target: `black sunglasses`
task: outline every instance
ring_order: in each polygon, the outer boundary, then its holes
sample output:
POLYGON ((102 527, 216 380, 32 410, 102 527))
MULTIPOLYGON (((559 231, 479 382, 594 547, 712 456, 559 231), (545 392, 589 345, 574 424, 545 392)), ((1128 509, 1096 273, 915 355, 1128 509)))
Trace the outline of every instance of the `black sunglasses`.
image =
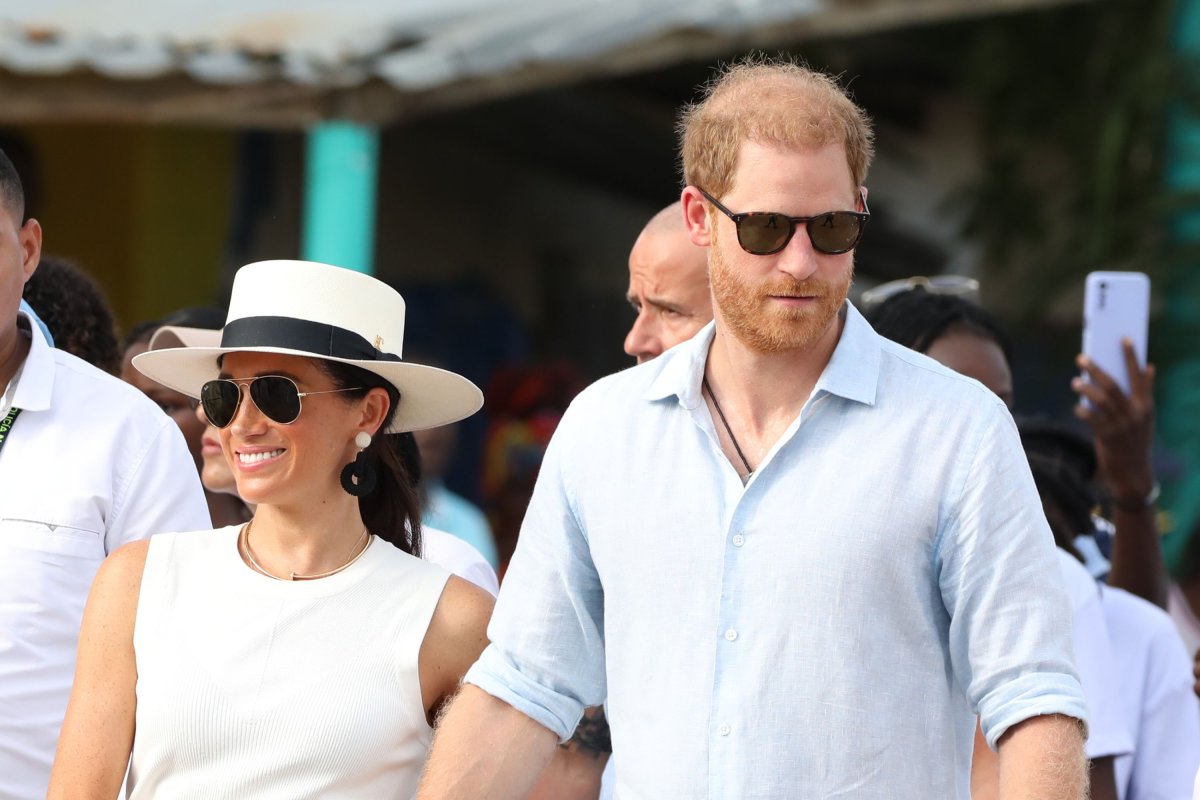
POLYGON ((770 255, 782 251, 791 240, 798 224, 804 224, 813 247, 818 252, 830 255, 843 254, 855 248, 870 217, 865 195, 860 189, 860 197, 864 211, 829 211, 809 217, 792 217, 776 212, 755 212, 733 213, 703 189, 698 189, 704 197, 734 222, 739 243, 743 250, 754 255, 770 255))
POLYGON ((280 424, 294 423, 301 411, 301 399, 306 396, 350 391, 354 391, 363 387, 300 392, 298 386, 290 377, 274 375, 249 378, 229 379, 216 379, 208 381, 201 387, 200 400, 208 421, 218 428, 224 428, 231 424, 238 410, 242 396, 242 386, 247 386, 251 400, 261 413, 269 419, 280 424))

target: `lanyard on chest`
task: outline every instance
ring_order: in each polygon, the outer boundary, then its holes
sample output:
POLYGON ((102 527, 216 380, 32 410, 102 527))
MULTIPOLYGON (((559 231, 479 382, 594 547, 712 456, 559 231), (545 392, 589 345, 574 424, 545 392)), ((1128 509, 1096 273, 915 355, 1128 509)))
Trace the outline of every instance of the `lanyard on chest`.
POLYGON ((0 422, 0 451, 2 451, 5 444, 15 423, 15 421, 21 410, 16 407, 12 407, 6 416, 0 422))

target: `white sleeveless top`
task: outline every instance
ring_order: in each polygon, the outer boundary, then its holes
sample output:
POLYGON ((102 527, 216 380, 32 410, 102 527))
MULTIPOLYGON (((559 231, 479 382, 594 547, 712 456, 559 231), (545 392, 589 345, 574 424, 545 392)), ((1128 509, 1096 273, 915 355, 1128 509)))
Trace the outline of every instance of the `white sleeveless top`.
POLYGON ((344 571, 322 579, 297 582, 276 581, 246 567, 237 550, 238 525, 211 531, 158 535, 151 538, 140 592, 134 635, 137 678, 136 730, 128 782, 130 800, 228 798, 410 798, 415 792, 431 737, 423 706, 418 673, 418 653, 449 574, 443 569, 406 554, 385 541, 373 541, 361 558, 344 571))

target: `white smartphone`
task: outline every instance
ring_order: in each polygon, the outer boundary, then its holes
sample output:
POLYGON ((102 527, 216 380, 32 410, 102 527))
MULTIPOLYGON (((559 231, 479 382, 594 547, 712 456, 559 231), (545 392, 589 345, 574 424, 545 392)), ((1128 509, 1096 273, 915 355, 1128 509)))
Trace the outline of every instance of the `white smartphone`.
POLYGON ((1146 274, 1138 272, 1092 272, 1087 275, 1085 285, 1084 318, 1082 351, 1087 356, 1119 385, 1127 396, 1130 392, 1130 378, 1127 371, 1121 340, 1128 338, 1132 342, 1139 365, 1144 368, 1146 363, 1150 301, 1150 280, 1146 274))

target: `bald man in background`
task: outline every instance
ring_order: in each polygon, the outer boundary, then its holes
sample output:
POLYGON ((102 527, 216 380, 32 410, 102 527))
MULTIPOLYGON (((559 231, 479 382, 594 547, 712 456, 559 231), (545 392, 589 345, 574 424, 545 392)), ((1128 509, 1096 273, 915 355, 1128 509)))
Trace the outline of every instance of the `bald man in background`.
MULTIPOLYGON (((666 350, 690 338, 713 318, 707 271, 707 250, 692 243, 685 227, 681 202, 677 201, 662 209, 651 218, 635 241, 629 257, 630 278, 627 299, 637 315, 624 343, 625 352, 641 363, 651 360, 666 350)), ((601 775, 608 763, 611 750, 607 722, 601 708, 589 709, 572 739, 560 746, 561 750, 542 775, 529 800, 594 800, 610 796, 609 786, 601 787, 601 775)))
POLYGON ((665 350, 690 338, 713 318, 707 271, 707 250, 692 243, 685 228, 681 202, 675 202, 658 212, 648 223, 635 242, 629 258, 630 281, 626 297, 638 315, 624 343, 625 352, 641 363, 655 358, 665 350))

